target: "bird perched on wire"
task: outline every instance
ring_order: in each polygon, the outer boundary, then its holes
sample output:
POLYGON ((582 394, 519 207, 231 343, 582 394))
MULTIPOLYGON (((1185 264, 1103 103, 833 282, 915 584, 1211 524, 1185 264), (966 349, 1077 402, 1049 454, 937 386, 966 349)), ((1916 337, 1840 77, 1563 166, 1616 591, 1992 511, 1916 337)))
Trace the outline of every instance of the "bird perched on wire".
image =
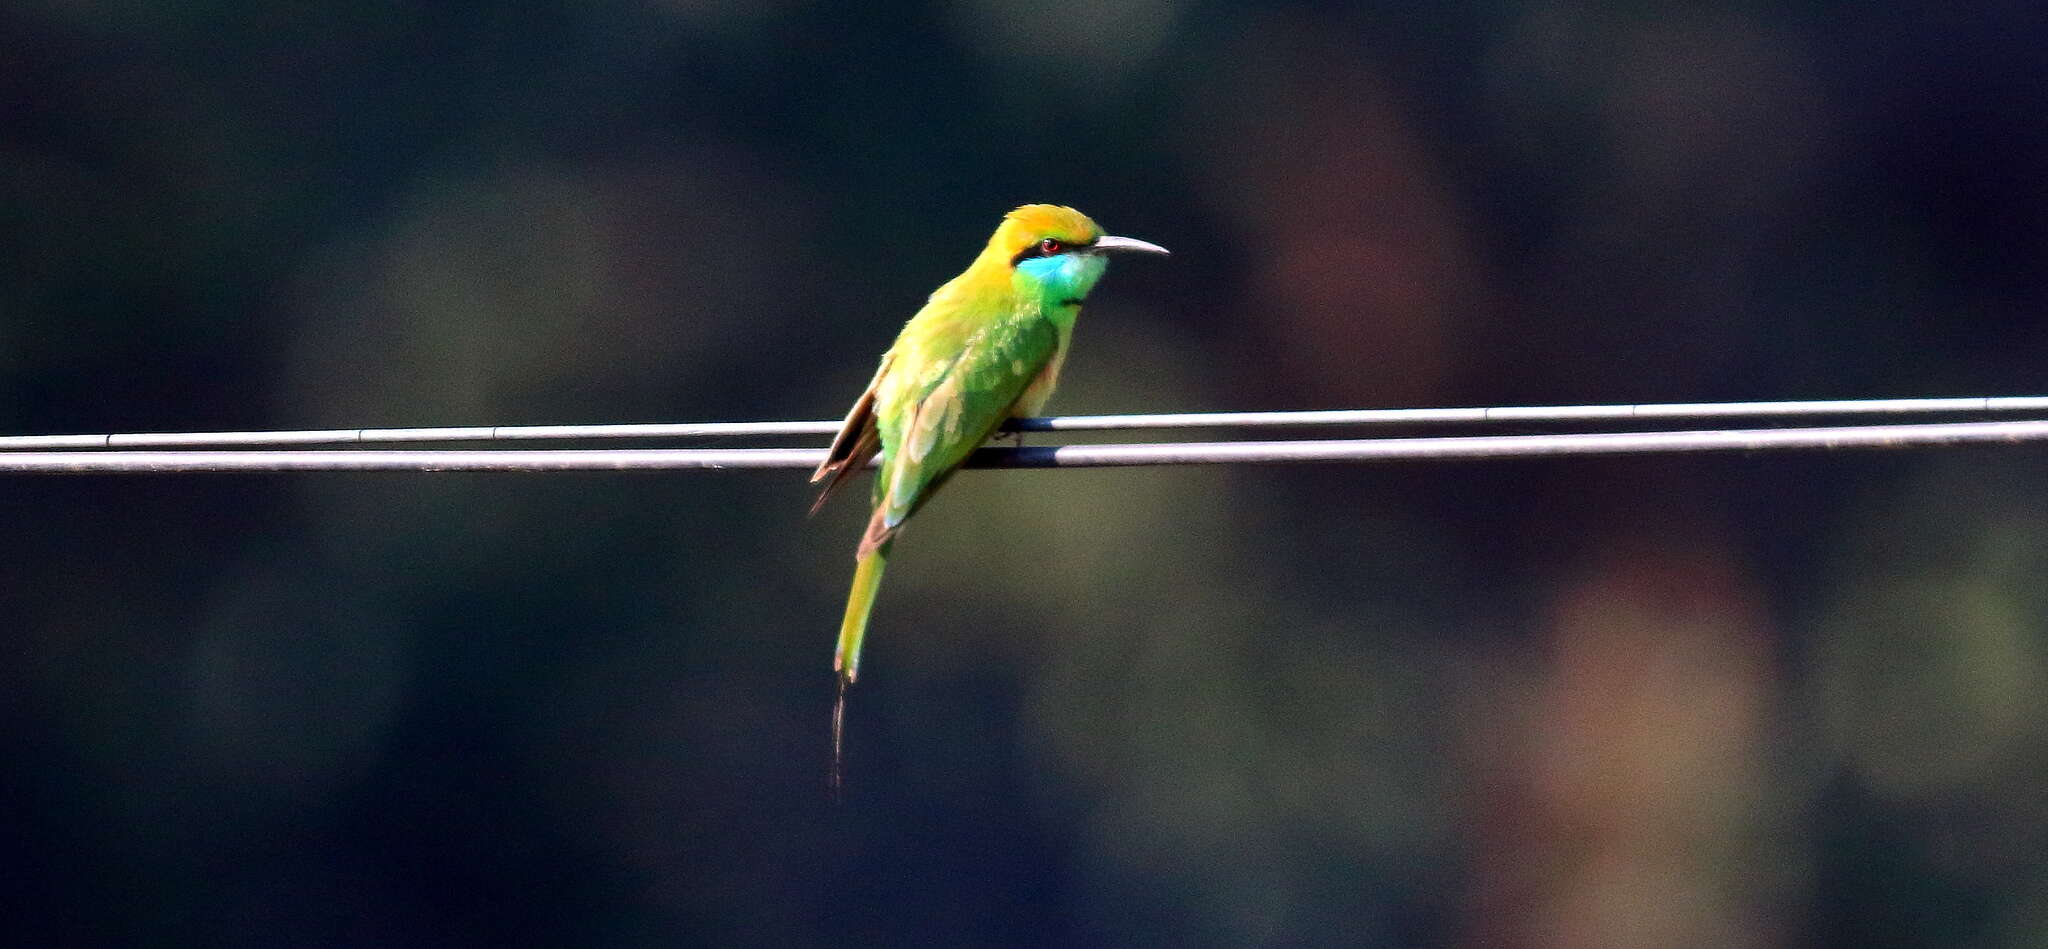
POLYGON ((1163 247, 1141 240, 1106 235, 1089 217, 1069 207, 1034 203, 1010 211, 971 266, 935 291, 886 352, 871 383, 854 404, 812 482, 827 481, 812 511, 879 452, 881 459, 872 491, 873 512, 857 549, 857 565, 833 660, 840 686, 834 712, 832 783, 839 787, 845 689, 857 678, 865 630, 894 540, 904 523, 1006 419, 1038 415, 1055 389, 1081 304, 1105 271, 1109 252, 1169 253, 1163 247))

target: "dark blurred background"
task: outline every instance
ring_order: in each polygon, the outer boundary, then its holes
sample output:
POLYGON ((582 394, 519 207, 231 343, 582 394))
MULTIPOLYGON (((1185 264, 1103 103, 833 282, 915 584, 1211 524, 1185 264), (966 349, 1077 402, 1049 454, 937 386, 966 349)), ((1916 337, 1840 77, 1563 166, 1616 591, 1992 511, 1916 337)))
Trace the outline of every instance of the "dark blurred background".
MULTIPOLYGON (((2034 447, 1904 453, 964 474, 899 546, 850 715, 848 801, 825 794, 831 646, 863 511, 850 499, 811 521, 799 472, 10 478, 0 565, 0 787, 6 930, 47 945, 895 945, 2036 946, 2048 944, 2048 453, 2034 447)), ((1598 4, 958 3, 662 0, 532 3, 15 1, 0 13, 0 430, 30 433, 838 417, 899 325, 1017 203, 1067 202, 1176 256, 1120 263, 1087 309, 1056 411, 1093 412, 2039 394, 2048 345, 2048 20, 2037 3, 1598 4)))

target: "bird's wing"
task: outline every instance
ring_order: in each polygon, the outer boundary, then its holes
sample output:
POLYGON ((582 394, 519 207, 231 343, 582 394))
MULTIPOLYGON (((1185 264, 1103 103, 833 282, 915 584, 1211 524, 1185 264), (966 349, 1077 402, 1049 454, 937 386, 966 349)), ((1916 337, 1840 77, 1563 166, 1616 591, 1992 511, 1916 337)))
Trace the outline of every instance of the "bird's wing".
POLYGON ((1056 353, 1059 335, 1050 321, 1034 318, 997 320, 971 336, 950 362, 930 361, 938 370, 917 381, 914 400, 902 409, 879 419, 884 458, 876 486, 876 511, 860 546, 864 552, 885 543, 929 496, 1006 419, 1020 395, 1056 353))
POLYGON ((894 352, 884 355, 873 380, 853 405, 828 452, 828 457, 812 475, 812 483, 831 477, 809 510, 814 515, 849 476, 860 470, 879 449, 880 441, 875 415, 875 405, 878 392, 893 360, 894 352))

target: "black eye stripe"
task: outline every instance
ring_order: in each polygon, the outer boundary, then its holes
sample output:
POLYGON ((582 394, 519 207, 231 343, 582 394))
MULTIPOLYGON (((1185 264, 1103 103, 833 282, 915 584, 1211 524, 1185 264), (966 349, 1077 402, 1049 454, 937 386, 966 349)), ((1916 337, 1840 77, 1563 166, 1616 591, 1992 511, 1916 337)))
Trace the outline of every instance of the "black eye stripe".
POLYGON ((1093 244, 1077 244, 1054 238, 1042 238, 1023 249, 1014 256, 1011 262, 1012 268, 1028 259, 1065 253, 1076 248, 1089 246, 1093 244), (1059 245, 1059 249, 1049 254, 1044 251, 1043 245, 1046 240, 1050 240, 1059 245))

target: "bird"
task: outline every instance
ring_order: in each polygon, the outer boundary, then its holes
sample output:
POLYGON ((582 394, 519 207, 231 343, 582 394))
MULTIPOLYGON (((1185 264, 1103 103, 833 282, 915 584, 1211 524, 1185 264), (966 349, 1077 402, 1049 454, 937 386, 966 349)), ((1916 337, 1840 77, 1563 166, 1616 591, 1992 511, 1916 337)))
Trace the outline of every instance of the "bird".
POLYGON ((940 287, 905 325, 883 357, 871 382, 854 403, 811 482, 825 482, 811 510, 814 515, 848 479, 880 454, 872 491, 872 512, 856 551, 856 567, 833 658, 838 685, 833 717, 831 786, 836 795, 841 787, 845 695, 857 678, 868 621, 895 540, 907 520, 1007 419, 1039 415, 1057 386, 1081 305, 1105 272, 1109 253, 1169 254, 1165 248, 1143 240, 1107 235, 1092 219, 1068 206, 1029 203, 1008 212, 971 265, 940 287))

